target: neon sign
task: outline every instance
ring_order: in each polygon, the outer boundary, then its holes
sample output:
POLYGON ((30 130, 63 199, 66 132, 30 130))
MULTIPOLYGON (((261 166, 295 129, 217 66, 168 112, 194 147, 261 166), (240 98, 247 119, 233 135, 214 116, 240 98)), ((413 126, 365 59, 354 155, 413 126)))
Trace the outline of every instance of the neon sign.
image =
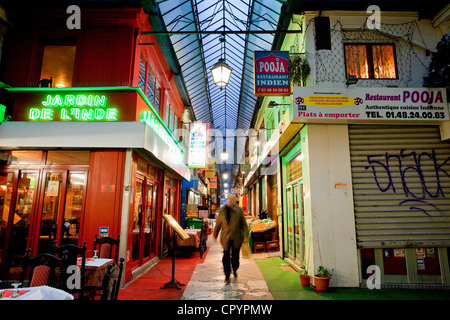
POLYGON ((40 102, 45 107, 30 107, 28 114, 28 119, 34 121, 52 121, 56 120, 65 121, 118 121, 118 109, 114 107, 107 107, 107 97, 104 95, 85 95, 81 94, 75 95, 70 94, 64 95, 47 95, 46 99, 40 102))
POLYGON ((151 111, 143 111, 141 117, 140 121, 145 123, 150 126, 150 127, 164 142, 171 150, 175 152, 176 155, 182 157, 182 151, 158 119, 154 115, 151 111))

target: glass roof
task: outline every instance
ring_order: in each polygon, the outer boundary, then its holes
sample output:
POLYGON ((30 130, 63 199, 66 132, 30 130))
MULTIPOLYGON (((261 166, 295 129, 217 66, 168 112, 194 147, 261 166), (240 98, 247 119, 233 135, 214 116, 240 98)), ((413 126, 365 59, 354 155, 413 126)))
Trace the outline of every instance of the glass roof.
MULTIPOLYGON (((165 27, 165 31, 170 32, 170 39, 178 59, 191 104, 197 121, 208 122, 211 128, 221 130, 216 135, 227 136, 226 145, 230 160, 226 164, 216 165, 216 171, 220 172, 226 170, 231 173, 231 181, 232 187, 239 168, 238 159, 243 159, 246 139, 235 139, 235 129, 249 130, 257 100, 253 87, 253 52, 271 50, 275 34, 269 32, 277 29, 281 8, 287 1, 271 0, 160 0, 156 2, 165 27), (224 58, 226 62, 232 69, 231 77, 228 85, 221 90, 213 81, 210 69, 220 58, 224 58)), ((222 151, 222 139, 216 139, 216 155, 222 151)))

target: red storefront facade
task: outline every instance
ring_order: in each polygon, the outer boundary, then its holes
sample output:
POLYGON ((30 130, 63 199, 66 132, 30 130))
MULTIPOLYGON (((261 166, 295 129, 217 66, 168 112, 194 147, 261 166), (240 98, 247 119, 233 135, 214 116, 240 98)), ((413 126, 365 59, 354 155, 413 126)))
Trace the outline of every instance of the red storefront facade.
POLYGON ((95 234, 101 234, 116 238, 121 236, 120 255, 125 258, 125 283, 145 269, 151 260, 162 256, 166 248, 162 214, 169 213, 179 219, 181 179, 190 179, 190 173, 183 161, 184 151, 175 134, 179 126, 184 106, 172 73, 155 39, 149 36, 142 37, 139 32, 151 30, 148 18, 141 7, 105 9, 82 8, 81 30, 67 30, 65 8, 41 8, 28 11, 27 16, 16 13, 16 27, 6 35, 2 63, 2 81, 10 86, 1 95, 12 121, 0 125, 0 151, 3 160, 0 164, 0 208, 2 216, 0 239, 0 272, 3 278, 18 271, 17 261, 27 248, 32 248, 32 254, 43 252, 55 239, 59 244, 70 243, 81 245, 85 240, 90 256, 95 234), (68 76, 59 77, 56 66, 48 61, 65 53, 66 62, 60 61, 63 70, 69 70, 68 76), (51 88, 42 86, 43 76, 53 75, 51 88))

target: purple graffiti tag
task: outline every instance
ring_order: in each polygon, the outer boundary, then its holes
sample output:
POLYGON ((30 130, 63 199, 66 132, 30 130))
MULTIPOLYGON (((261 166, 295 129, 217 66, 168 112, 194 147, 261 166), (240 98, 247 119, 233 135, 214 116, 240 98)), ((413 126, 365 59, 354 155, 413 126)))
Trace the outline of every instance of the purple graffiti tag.
MULTIPOLYGON (((446 168, 448 168, 450 157, 442 161, 439 160, 435 150, 428 152, 407 151, 403 149, 398 153, 393 153, 385 152, 384 154, 368 155, 367 158, 368 165, 364 167, 366 170, 371 169, 375 181, 379 190, 384 193, 390 190, 397 194, 398 190, 402 190, 406 199, 400 202, 399 205, 407 204, 411 201, 416 201, 417 205, 430 206, 435 210, 440 211, 435 205, 427 201, 441 197, 446 198, 441 182, 450 178, 450 175, 446 168)), ((416 206, 411 206, 409 210, 417 210, 422 211, 425 215, 430 215, 426 209, 416 206)))

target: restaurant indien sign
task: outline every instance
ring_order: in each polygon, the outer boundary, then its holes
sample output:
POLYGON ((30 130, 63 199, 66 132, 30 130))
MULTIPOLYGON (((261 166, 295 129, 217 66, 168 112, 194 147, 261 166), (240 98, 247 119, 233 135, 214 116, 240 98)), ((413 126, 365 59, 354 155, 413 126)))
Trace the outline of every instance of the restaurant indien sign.
POLYGON ((289 70, 289 51, 254 51, 254 94, 257 96, 281 96, 290 95, 291 92, 289 70))

